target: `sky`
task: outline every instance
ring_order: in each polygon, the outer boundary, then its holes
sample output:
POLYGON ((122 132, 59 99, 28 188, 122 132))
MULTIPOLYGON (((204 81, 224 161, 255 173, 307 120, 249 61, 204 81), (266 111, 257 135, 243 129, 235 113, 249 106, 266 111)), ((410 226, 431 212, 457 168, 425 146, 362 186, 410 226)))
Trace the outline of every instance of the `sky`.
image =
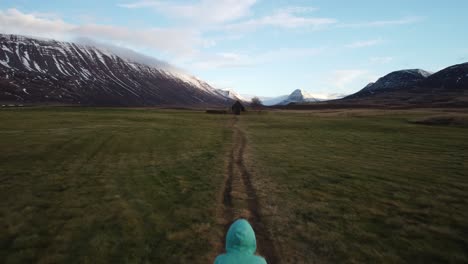
POLYGON ((168 62, 192 74, 218 88, 232 89, 241 94, 265 96, 277 96, 291 93, 294 89, 302 89, 322 98, 333 98, 340 95, 353 93, 382 76, 396 70, 418 68, 434 72, 454 64, 468 62, 468 1, 460 0, 433 1, 429 0, 307 0, 117 0, 82 0, 78 1, 48 0, 0 0, 0 33, 17 34, 70 41, 85 37, 100 42, 127 48, 168 62))

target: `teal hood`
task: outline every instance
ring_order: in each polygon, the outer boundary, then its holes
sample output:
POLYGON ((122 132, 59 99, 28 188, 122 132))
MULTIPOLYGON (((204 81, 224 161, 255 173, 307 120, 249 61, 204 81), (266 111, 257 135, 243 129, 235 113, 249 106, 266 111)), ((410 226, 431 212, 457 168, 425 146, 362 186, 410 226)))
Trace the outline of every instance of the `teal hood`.
POLYGON ((230 227, 226 236, 226 253, 218 256, 215 260, 214 264, 267 264, 266 260, 263 257, 255 255, 254 254, 256 250, 256 240, 254 231, 250 224, 244 219, 239 219, 233 223, 230 227))
POLYGON ((249 222, 244 219, 239 219, 232 224, 229 229, 226 238, 226 251, 229 253, 234 253, 236 252, 241 253, 254 254, 256 250, 256 239, 254 231, 249 222))

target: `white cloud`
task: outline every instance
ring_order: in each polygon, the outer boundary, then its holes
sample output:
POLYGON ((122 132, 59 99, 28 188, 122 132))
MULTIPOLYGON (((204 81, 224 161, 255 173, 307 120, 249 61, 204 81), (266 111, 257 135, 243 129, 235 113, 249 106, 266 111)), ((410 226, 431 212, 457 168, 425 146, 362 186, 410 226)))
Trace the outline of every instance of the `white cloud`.
POLYGON ((5 11, 0 10, 0 31, 4 33, 30 35, 40 37, 60 39, 64 40, 77 37, 86 37, 120 43, 131 46, 152 49, 156 49, 161 52, 167 52, 179 55, 190 54, 195 53, 197 47, 204 47, 214 44, 203 39, 200 32, 194 30, 182 28, 143 28, 137 29, 110 25, 88 24, 79 25, 66 22, 58 18, 50 18, 36 14, 23 13, 16 9, 9 9, 5 11))
POLYGON ((279 10, 270 15, 258 18, 251 19, 244 21, 239 22, 226 25, 225 28, 227 30, 238 30, 243 31, 250 30, 254 30, 258 28, 271 26, 272 27, 287 28, 291 29, 292 28, 306 27, 314 29, 318 29, 329 25, 337 23, 337 20, 332 18, 309 17, 307 16, 299 16, 298 13, 307 12, 314 10, 313 8, 301 7, 291 7, 285 9, 279 10))
POLYGON ((88 46, 93 46, 112 53, 124 59, 126 59, 143 64, 160 68, 171 70, 182 71, 179 69, 165 61, 160 60, 143 54, 127 48, 107 43, 100 42, 93 39, 85 38, 81 37, 74 40, 75 43, 88 46))
POLYGON ((158 12, 166 15, 172 17, 186 19, 196 23, 222 23, 235 20, 246 16, 250 14, 250 9, 256 2, 256 0, 204 0, 188 3, 176 3, 172 1, 144 0, 118 5, 121 7, 133 9, 142 8, 151 8, 158 12))
POLYGON ((36 13, 29 14, 23 13, 15 9, 9 9, 5 11, 0 10, 0 31, 4 33, 20 33, 24 34, 35 35, 40 34, 41 36, 52 37, 65 33, 70 30, 74 29, 74 26, 63 21, 63 20, 56 18, 52 18, 36 13))
POLYGON ((201 24, 210 29, 219 30, 238 30, 242 31, 255 29, 261 27, 272 26, 286 28, 309 27, 317 28, 323 26, 336 23, 336 19, 326 18, 317 18, 298 15, 318 10, 314 7, 304 6, 293 6, 285 7, 267 16, 240 21, 239 20, 244 19, 250 15, 252 7, 258 0, 204 0, 183 4, 166 1, 148 0, 144 0, 125 4, 119 4, 120 7, 133 9, 142 8, 151 8, 158 12, 174 18, 186 19, 193 23, 192 26, 201 24))
MULTIPOLYGON (((216 42, 211 39, 204 39, 201 30, 186 28, 130 28, 126 27, 93 23, 78 24, 66 22, 55 15, 34 13, 24 13, 16 9, 9 9, 5 11, 0 10, 0 31, 4 33, 19 34, 50 38, 61 40, 71 40, 79 38, 87 38, 115 44, 119 46, 140 50, 157 51, 164 54, 173 55, 171 61, 177 61, 184 65, 188 65, 203 69, 214 68, 246 67, 259 64, 312 56, 320 53, 322 49, 307 48, 297 49, 279 49, 265 52, 249 54, 230 52, 208 54, 200 50, 216 45, 216 42)), ((311 12, 316 8, 308 7, 288 7, 270 17, 265 17, 253 24, 263 25, 275 25, 287 27, 291 27, 322 24, 321 19, 303 18, 294 15, 298 13, 311 12)), ((142 1, 127 7, 132 8, 142 7, 148 5, 168 4, 168 2, 152 1, 142 1)), ((242 12, 234 12, 229 18, 239 17, 242 12)), ((234 1, 220 1, 226 5, 230 3, 235 5, 234 1)), ((245 7, 248 3, 252 4, 254 1, 243 1, 245 7)), ((203 5, 209 1, 201 1, 203 5)))
POLYGON ((281 9, 285 11, 285 12, 292 13, 306 13, 315 11, 319 10, 319 8, 307 6, 287 6, 289 7, 285 7, 281 9))
POLYGON ((381 39, 370 39, 372 40, 358 41, 354 42, 347 45, 346 46, 346 47, 351 48, 361 48, 373 46, 377 45, 383 42, 383 40, 381 39))
POLYGON ((370 58, 369 62, 376 64, 386 64, 391 62, 395 58, 388 56, 384 57, 374 57, 370 58))
POLYGON ((200 54, 189 63, 195 68, 204 69, 229 68, 246 67, 254 65, 254 59, 246 55, 238 53, 230 52, 220 52, 222 53, 208 54, 200 54))
POLYGON ((353 23, 345 23, 338 25, 338 27, 349 28, 355 28, 376 27, 392 26, 397 25, 403 25, 416 23, 421 21, 425 18, 418 16, 411 16, 407 17, 404 17, 399 19, 389 20, 382 20, 372 21, 353 23))
POLYGON ((196 68, 203 69, 230 68, 249 67, 261 64, 278 63, 288 60, 292 60, 300 58, 305 58, 315 56, 321 54, 326 48, 283 48, 254 54, 248 54, 236 52, 224 52, 213 54, 199 54, 188 63, 196 68))
POLYGON ((168 52, 180 55, 194 53, 195 51, 194 47, 199 46, 203 46, 207 43, 203 41, 199 32, 187 29, 161 28, 133 29, 122 27, 111 26, 105 25, 89 24, 87 25, 77 26, 69 32, 79 36, 85 36, 93 38, 99 38, 111 41, 120 41, 129 44, 133 46, 150 48, 165 52, 168 52))

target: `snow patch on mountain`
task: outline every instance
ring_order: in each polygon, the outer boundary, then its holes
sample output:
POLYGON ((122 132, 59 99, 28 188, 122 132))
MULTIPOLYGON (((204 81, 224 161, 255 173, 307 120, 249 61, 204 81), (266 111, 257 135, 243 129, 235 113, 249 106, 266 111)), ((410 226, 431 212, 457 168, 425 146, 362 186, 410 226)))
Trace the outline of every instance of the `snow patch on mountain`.
POLYGON ((348 98, 353 98, 371 95, 377 93, 382 92, 386 92, 391 90, 400 89, 405 89, 411 87, 424 80, 430 77, 433 73, 419 69, 407 69, 405 70, 395 71, 388 74, 378 79, 375 83, 371 82, 358 92, 347 97, 348 98))
POLYGON ((245 101, 249 101, 248 100, 236 92, 230 89, 217 89, 217 92, 223 95, 224 97, 229 98, 233 100, 237 100, 247 102, 245 101))
POLYGON ((302 103, 317 102, 325 100, 327 99, 322 98, 318 98, 312 94, 308 92, 304 91, 300 89, 295 89, 292 93, 288 95, 284 95, 276 97, 270 98, 260 97, 264 105, 268 106, 277 105, 287 105, 291 103, 302 103))
MULTIPOLYGON (((222 93, 205 82, 169 64, 124 48, 88 42, 80 44, 33 38, 16 35, 0 34, 0 77, 6 78, 12 75, 24 85, 31 84, 38 86, 52 87, 45 89, 39 88, 43 94, 41 98, 62 98, 67 95, 69 102, 80 103, 79 97, 92 94, 101 98, 97 101, 126 103, 117 98, 106 99, 104 94, 116 94, 121 97, 128 93, 135 96, 131 104, 144 104, 165 103, 169 104, 173 102, 190 103, 194 100, 208 103, 225 102, 232 100, 233 93, 222 93), (31 82, 37 79, 44 80, 44 82, 31 82), (200 91, 188 91, 191 89, 197 89, 200 91), (62 91, 66 91, 70 94, 65 95, 62 91), (165 98, 163 97, 171 97, 179 99, 165 98), (89 89, 88 93, 83 91, 89 89)), ((20 98, 35 101, 40 100, 23 98, 25 92, 21 91, 20 98)), ((14 92, 5 91, 6 98, 14 92)), ((14 81, 9 84, 15 85, 14 81)))

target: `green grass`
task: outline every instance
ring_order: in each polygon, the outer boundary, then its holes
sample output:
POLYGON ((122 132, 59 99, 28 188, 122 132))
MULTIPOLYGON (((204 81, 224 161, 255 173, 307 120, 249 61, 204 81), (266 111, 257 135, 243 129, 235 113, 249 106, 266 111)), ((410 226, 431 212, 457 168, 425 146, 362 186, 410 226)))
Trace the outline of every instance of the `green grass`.
MULTIPOLYGON (((222 231, 216 219, 224 180, 225 161, 232 143, 231 116, 210 115, 200 112, 140 109, 46 108, 0 110, 0 263, 210 263, 222 231)), ((250 167, 265 221, 284 263, 468 263, 468 128, 464 126, 424 125, 411 122, 442 113, 435 111, 358 111, 267 112, 242 115, 237 125, 246 133, 248 140, 246 162, 250 167)))
POLYGON ((268 222, 284 263, 468 263, 468 129, 461 127, 433 126, 413 124, 407 120, 433 114, 421 112, 356 112, 336 111, 338 112, 269 113, 262 115, 250 115, 242 119, 240 125, 248 133, 251 169, 255 170, 255 184, 260 191, 264 217, 268 222))
POLYGON ((231 139, 231 131, 226 127, 227 116, 207 115, 199 112, 138 110, 59 108, 7 110, 0 113, 0 263, 207 263, 212 249, 210 244, 214 235, 217 197, 224 179, 224 154, 231 139))

